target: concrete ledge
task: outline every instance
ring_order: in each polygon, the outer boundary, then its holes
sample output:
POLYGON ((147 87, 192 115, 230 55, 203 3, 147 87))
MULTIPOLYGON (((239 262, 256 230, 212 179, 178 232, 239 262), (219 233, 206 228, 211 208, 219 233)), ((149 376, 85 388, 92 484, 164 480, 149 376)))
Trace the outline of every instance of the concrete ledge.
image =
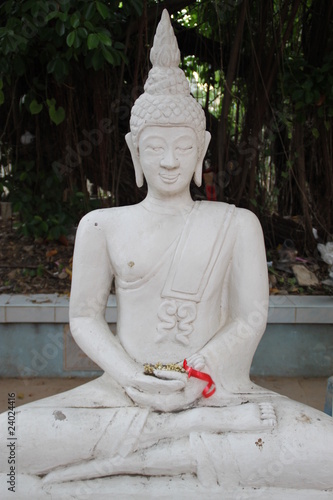
MULTIPOLYGON (((72 338, 68 323, 69 297, 54 295, 0 295, 0 377, 86 377, 101 374, 100 369, 80 349, 72 338)), ((333 371, 333 297, 325 296, 271 296, 270 301, 267 327, 253 359, 250 374, 260 376, 319 377, 330 377, 333 371)), ((116 332, 117 308, 115 296, 110 296, 107 304, 106 319, 112 331, 116 332)))
MULTIPOLYGON (((69 319, 68 315, 69 301, 69 297, 55 294, 23 295, 8 295, 4 294, 0 296, 0 323, 68 323, 69 319)), ((278 296, 270 296, 269 305, 268 324, 333 324, 333 296, 295 296, 282 295, 278 296)), ((110 295, 107 306, 106 313, 106 319, 108 323, 116 323, 117 319, 117 311, 116 298, 114 295, 110 295)))
POLYGON ((279 295, 275 296, 270 296, 269 305, 268 323, 271 324, 279 323, 298 324, 333 324, 333 296, 298 296, 279 295))
MULTIPOLYGON (((56 294, 18 295, 8 295, 4 294, 0 296, 0 323, 62 323, 69 323, 69 297, 56 294)), ((116 323, 117 319, 117 313, 116 298, 113 294, 109 296, 106 312, 106 319, 108 323, 116 323)))

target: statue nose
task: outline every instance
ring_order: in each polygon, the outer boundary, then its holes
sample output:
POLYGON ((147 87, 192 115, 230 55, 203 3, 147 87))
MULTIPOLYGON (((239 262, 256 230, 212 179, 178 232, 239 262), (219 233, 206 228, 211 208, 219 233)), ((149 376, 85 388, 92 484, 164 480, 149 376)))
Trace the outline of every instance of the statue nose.
POLYGON ((161 167, 168 169, 173 169, 179 167, 179 161, 176 156, 174 151, 172 149, 168 149, 165 153, 165 154, 160 163, 161 167))

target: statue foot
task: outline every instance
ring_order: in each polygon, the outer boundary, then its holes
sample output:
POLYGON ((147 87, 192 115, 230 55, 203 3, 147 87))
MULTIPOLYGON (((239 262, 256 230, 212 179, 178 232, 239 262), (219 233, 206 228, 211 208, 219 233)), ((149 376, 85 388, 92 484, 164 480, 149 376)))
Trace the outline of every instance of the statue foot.
POLYGON ((212 413, 212 418, 216 420, 210 424, 214 424, 209 428, 202 428, 203 431, 214 432, 247 432, 265 430, 269 430, 277 425, 277 419, 274 407, 270 402, 263 402, 261 403, 246 403, 239 406, 233 406, 225 408, 218 408, 216 414, 212 413))
POLYGON ((274 408, 272 404, 270 403, 259 403, 260 419, 264 427, 273 427, 277 424, 277 420, 274 408))

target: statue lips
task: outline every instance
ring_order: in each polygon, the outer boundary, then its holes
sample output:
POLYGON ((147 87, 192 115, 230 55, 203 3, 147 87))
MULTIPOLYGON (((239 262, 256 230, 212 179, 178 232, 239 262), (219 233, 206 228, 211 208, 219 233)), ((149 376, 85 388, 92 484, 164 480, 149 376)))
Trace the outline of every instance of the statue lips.
POLYGON ((170 184, 174 183, 177 181, 180 174, 179 173, 175 174, 167 174, 161 173, 159 174, 163 181, 164 182, 170 184))

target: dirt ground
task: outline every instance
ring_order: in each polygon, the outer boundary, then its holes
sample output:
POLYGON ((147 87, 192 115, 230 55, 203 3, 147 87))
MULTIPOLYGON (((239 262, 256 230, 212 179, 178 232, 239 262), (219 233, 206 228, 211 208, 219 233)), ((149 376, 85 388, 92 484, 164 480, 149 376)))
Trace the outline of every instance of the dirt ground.
POLYGON ((36 240, 19 236, 10 223, 5 224, 0 220, 0 293, 17 294, 24 294, 53 293, 66 294, 70 291, 72 268, 72 259, 74 244, 74 236, 63 237, 60 241, 52 241, 36 240))

